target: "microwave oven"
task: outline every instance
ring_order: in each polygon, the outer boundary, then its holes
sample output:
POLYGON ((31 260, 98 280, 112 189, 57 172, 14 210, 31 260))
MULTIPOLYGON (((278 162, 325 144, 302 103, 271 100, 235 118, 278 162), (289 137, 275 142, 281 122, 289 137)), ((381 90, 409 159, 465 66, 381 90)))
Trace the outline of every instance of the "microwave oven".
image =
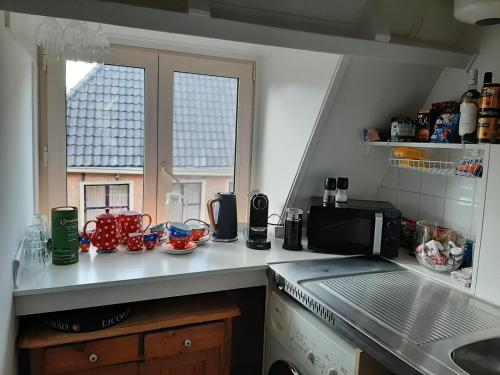
POLYGON ((321 197, 312 197, 310 203, 307 218, 307 230, 308 246, 310 250, 337 254, 352 255, 356 254, 377 255, 393 258, 398 256, 401 221, 401 213, 390 202, 362 200, 349 200, 344 203, 324 204, 321 197))

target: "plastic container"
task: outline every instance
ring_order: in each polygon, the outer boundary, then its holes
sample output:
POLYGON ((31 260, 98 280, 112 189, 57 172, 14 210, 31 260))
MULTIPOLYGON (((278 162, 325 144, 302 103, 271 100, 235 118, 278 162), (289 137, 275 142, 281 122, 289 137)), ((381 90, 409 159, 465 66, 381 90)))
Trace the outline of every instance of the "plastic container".
POLYGON ((466 242, 465 229, 447 225, 440 226, 435 222, 422 220, 417 222, 416 229, 416 242, 415 255, 420 264, 436 272, 450 272, 459 268, 462 263, 464 254, 464 247, 466 242))
POLYGON ((165 212, 166 220, 170 222, 184 222, 184 209, 185 205, 184 202, 184 198, 182 194, 177 192, 170 192, 165 195, 165 212))

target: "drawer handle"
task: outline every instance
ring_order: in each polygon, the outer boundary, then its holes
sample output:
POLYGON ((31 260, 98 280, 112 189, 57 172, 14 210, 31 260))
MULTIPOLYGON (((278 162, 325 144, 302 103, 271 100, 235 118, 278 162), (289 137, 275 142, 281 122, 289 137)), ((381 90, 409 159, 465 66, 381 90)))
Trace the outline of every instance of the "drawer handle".
POLYGON ((97 362, 98 358, 97 354, 93 353, 89 356, 89 362, 93 363, 97 362))
POLYGON ((192 341, 189 339, 185 339, 184 341, 184 345, 187 349, 188 348, 192 346, 192 341))

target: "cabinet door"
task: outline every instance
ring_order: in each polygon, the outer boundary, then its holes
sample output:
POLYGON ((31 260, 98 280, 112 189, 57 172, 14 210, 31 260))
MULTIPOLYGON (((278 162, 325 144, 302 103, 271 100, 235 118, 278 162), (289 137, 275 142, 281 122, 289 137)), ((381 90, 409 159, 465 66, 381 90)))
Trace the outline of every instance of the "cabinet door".
POLYGON ((476 296, 489 302, 500 306, 500 293, 498 293, 498 287, 500 284, 500 272, 498 271, 500 263, 500 256, 498 236, 500 225, 500 177, 500 145, 491 145, 489 157, 488 175, 484 208, 480 255, 477 269, 476 292, 476 296))
POLYGON ((214 348, 209 350, 180 354, 170 357, 151 359, 145 361, 142 366, 140 373, 142 375, 219 375, 219 362, 220 358, 219 353, 219 348, 214 348))

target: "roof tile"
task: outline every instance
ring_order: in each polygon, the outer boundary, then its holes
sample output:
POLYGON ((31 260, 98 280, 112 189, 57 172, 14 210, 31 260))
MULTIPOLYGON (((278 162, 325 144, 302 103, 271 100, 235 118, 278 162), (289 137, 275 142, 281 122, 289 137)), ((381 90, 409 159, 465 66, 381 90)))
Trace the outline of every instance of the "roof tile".
MULTIPOLYGON (((105 65, 99 65, 92 69, 67 95, 67 164, 71 167, 142 167, 144 147, 144 70, 139 68, 105 65)), ((178 168, 199 168, 224 169, 233 168, 234 156, 237 88, 237 79, 176 72, 174 76, 174 108, 173 112, 174 128, 174 166, 178 168)))

